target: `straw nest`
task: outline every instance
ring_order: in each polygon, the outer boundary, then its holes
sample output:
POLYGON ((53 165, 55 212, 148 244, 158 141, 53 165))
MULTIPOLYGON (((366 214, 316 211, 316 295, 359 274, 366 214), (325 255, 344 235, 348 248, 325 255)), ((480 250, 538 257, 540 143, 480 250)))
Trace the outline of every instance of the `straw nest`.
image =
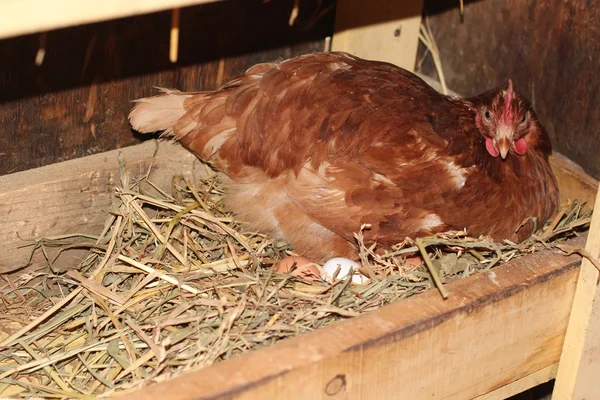
MULTIPOLYGON (((115 191, 120 205, 109 213, 103 232, 99 236, 73 235, 41 239, 31 244, 33 250, 47 254, 47 267, 0 282, 2 324, 0 350, 0 395, 4 397, 78 398, 109 397, 194 369, 201 368, 251 350, 370 311, 396 300, 436 287, 446 297, 443 284, 498 265, 577 235, 589 225, 591 212, 576 202, 562 208, 559 215, 525 243, 494 243, 485 238, 469 238, 459 231, 400 243, 380 255, 363 243, 360 231, 355 237, 361 251, 361 272, 371 278, 367 285, 352 285, 349 278, 330 283, 297 274, 274 273, 275 262, 293 252, 283 243, 277 243, 258 233, 249 231, 222 209, 222 193, 216 176, 205 178, 198 187, 183 178, 174 179, 171 194, 156 189, 153 196, 141 189, 139 182, 131 182, 126 169, 122 166, 120 187, 115 191), (83 261, 62 272, 54 270, 56 256, 75 249, 87 249, 87 255, 83 261), (426 265, 406 266, 404 256, 417 253, 424 257, 426 265)), ((563 247, 562 251, 581 251, 563 247)))

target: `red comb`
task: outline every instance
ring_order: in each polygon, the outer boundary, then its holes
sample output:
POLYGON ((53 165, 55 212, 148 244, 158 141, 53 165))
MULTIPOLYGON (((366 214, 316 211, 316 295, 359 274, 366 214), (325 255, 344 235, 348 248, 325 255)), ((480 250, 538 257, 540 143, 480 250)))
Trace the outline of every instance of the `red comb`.
POLYGON ((504 108, 500 119, 503 123, 508 124, 514 119, 514 111, 512 105, 512 103, 515 97, 515 93, 513 87, 512 80, 508 79, 508 87, 503 96, 504 98, 504 108))

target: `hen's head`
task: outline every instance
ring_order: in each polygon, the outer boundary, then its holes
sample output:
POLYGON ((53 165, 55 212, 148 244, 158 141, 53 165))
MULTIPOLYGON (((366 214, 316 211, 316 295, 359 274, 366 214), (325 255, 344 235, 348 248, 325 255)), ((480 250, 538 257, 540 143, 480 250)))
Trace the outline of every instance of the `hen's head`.
POLYGON ((524 155, 533 149, 539 149, 547 153, 551 153, 550 142, 548 136, 538 121, 536 116, 532 109, 524 98, 514 91, 512 81, 508 80, 508 88, 494 90, 483 94, 473 99, 476 110, 475 124, 485 139, 485 144, 487 152, 494 157, 500 156, 504 160, 509 154, 524 155))

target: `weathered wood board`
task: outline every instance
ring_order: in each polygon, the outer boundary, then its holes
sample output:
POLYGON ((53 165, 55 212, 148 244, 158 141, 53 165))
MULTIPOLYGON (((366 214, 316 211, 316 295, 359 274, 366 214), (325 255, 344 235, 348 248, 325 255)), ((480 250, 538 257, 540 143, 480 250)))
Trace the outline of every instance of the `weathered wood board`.
MULTIPOLYGON (((558 373, 553 399, 558 400, 581 399, 593 399, 599 397, 598 382, 598 376, 600 369, 600 302, 599 267, 594 265, 590 259, 587 258, 583 260, 578 281, 573 305, 559 366, 558 373)), ((597 261, 600 257, 600 192, 598 192, 588 238, 585 249, 591 258, 597 261)))
POLYGON ((582 168, 564 156, 558 153, 554 153, 550 158, 552 170, 556 177, 560 188, 561 202, 565 202, 571 200, 576 200, 585 201, 590 208, 594 207, 598 185, 598 181, 586 174, 582 168))
POLYGON ((423 0, 399 1, 380 0, 376 2, 376 6, 371 2, 367 2, 360 0, 337 0, 335 30, 332 40, 332 51, 345 51, 366 59, 390 62, 413 72, 417 53, 418 38, 421 21, 423 0))
POLYGON ((0 38, 27 34, 54 29, 118 18, 155 12, 175 8, 221 0, 137 0, 125 2, 118 0, 106 0, 94 2, 82 2, 78 0, 56 0, 51 2, 40 0, 21 0, 17 1, 0 1, 0 15, 2 19, 0 26, 0 38))
MULTIPOLYGON (((133 179, 145 176, 152 164, 149 180, 165 189, 170 187, 172 177, 176 175, 186 175, 191 177, 204 172, 204 165, 197 162, 195 157, 180 146, 169 142, 161 142, 156 159, 152 159, 156 146, 156 141, 149 141, 139 145, 51 165, 0 177, 0 242, 5 246, 0 261, 0 273, 7 273, 27 263, 31 250, 30 244, 36 239, 74 233, 99 234, 115 201, 114 192, 115 186, 120 186, 120 169, 118 157, 121 152, 133 179)), ((33 261, 40 261, 39 257, 33 261)))

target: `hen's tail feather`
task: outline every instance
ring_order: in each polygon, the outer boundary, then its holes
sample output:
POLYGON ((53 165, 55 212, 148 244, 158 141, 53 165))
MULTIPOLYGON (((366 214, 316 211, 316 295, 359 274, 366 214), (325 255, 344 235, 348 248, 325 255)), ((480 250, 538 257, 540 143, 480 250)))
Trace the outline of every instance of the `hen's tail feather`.
POLYGON ((163 93, 155 96, 143 98, 134 101, 136 104, 129 114, 129 120, 133 128, 140 133, 151 133, 159 131, 164 131, 165 136, 173 134, 173 127, 187 112, 184 106, 184 102, 194 94, 190 93, 180 92, 176 90, 158 87, 158 89, 163 93))
POLYGON ((132 127, 140 133, 149 133, 162 131, 164 136, 170 136, 179 141, 203 160, 217 160, 213 158, 223 145, 235 132, 235 121, 227 116, 225 111, 227 96, 226 92, 181 92, 169 89, 159 88, 162 93, 156 96, 135 100, 136 104, 129 114, 129 120, 132 127))

